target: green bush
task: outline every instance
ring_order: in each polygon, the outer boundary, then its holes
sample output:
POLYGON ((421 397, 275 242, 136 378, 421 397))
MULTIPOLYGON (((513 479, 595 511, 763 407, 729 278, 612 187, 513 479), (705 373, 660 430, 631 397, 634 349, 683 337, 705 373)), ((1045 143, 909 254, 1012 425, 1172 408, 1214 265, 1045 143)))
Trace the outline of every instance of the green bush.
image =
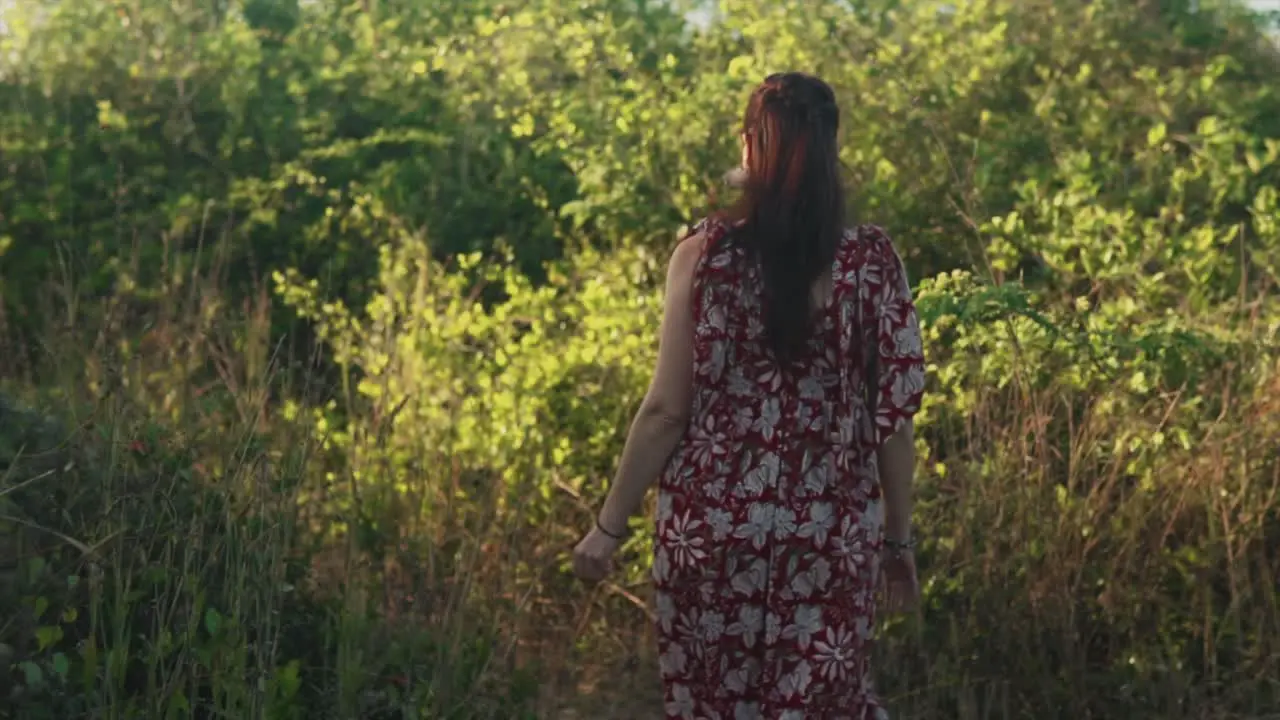
POLYGON ((679 228, 719 201, 720 176, 737 158, 735 129, 746 92, 768 71, 793 67, 823 74, 843 99, 842 143, 856 215, 887 227, 907 257, 927 337, 931 388, 919 420, 919 513, 926 600, 919 618, 887 618, 877 660, 882 689, 899 717, 1257 718, 1280 703, 1273 667, 1280 661, 1280 460, 1273 449, 1280 434, 1280 99, 1276 47, 1247 12, 1231 2, 998 0, 840 2, 723 0, 705 28, 685 23, 682 3, 290 0, 36 0, 5 9, 0 47, 0 517, 0 694, 19 717, 482 717, 631 716, 626 701, 657 708, 645 608, 649 539, 641 532, 625 549, 620 577, 592 591, 571 581, 564 560, 602 495, 653 364, 662 272, 679 228))

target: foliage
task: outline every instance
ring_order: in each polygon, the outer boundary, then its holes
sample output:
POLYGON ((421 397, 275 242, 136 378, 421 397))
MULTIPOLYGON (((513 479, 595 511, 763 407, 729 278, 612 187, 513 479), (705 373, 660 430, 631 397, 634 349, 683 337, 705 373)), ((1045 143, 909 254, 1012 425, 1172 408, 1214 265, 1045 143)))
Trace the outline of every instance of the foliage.
MULTIPOLYGON (((652 367, 661 275, 678 228, 720 201, 720 174, 737 160, 737 117, 750 85, 772 69, 803 68, 829 79, 843 101, 842 146, 857 215, 887 227, 908 259, 928 340, 931 386, 920 420, 919 514, 927 600, 920 620, 887 619, 879 666, 883 688, 902 717, 1241 717, 1280 703, 1278 597, 1280 391, 1280 97, 1275 46, 1236 4, 1176 0, 860 2, 722 0, 706 27, 687 24, 677 4, 637 0, 513 1, 34 0, 7 11, 0 41, 0 324, 7 337, 4 384, 43 412, 0 410, 0 546, 17 558, 3 578, 0 686, 30 716, 459 717, 545 715, 573 690, 555 685, 538 698, 524 682, 610 675, 609 648, 641 646, 648 538, 637 535, 618 581, 587 595, 567 578, 563 556, 599 501, 652 367)), ((653 674, 633 669, 621 685, 630 692, 653 674)))

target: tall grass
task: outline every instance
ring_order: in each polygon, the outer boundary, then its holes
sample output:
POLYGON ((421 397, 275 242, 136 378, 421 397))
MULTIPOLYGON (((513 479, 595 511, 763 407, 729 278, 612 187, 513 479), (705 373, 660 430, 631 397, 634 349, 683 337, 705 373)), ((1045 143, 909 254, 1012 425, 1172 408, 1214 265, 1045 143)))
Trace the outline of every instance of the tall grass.
MULTIPOLYGON (((1125 392, 1082 393, 1063 382, 1040 387, 1015 382, 1001 389, 996 382, 977 387, 965 421, 927 426, 918 487, 917 526, 925 604, 915 616, 884 618, 875 662, 880 691, 897 717, 914 719, 1005 720, 1016 718, 1142 718, 1176 720, 1280 718, 1280 500, 1280 408, 1276 358, 1241 358, 1195 390, 1203 397, 1223 392, 1221 409, 1203 419, 1202 433, 1185 446, 1157 441, 1179 414, 1205 412, 1189 393, 1159 395, 1120 415, 1106 408, 1125 392), (1240 369, 1255 361, 1271 370, 1267 384, 1249 396, 1230 397, 1240 369), (1151 472, 1140 475, 1135 466, 1152 463, 1151 472)), ((644 709, 621 693, 604 691, 583 717, 653 718, 661 689, 647 679, 644 709)), ((615 683, 619 674, 648 672, 656 660, 644 650, 615 652, 598 682, 615 683)), ((630 647, 637 647, 645 633, 637 613, 630 614, 630 647)), ((621 624, 615 615, 601 644, 614 649, 621 624)), ((610 609, 622 614, 626 603, 619 601, 610 609)))
POLYGON ((8 376, 0 402, 0 660, 0 714, 24 718, 387 718, 529 717, 536 688, 511 661, 517 636, 511 622, 528 598, 515 597, 503 579, 504 550, 514 546, 508 532, 493 523, 497 496, 471 492, 466 513, 454 511, 452 492, 467 470, 431 458, 420 475, 394 493, 357 490, 355 504, 330 501, 334 488, 358 487, 378 467, 331 457, 325 433, 288 415, 279 400, 323 396, 330 389, 307 386, 314 358, 294 358, 269 343, 270 310, 263 297, 241 308, 225 308, 216 281, 205 279, 191 292, 174 292, 160 303, 121 299, 49 326, 37 367, 8 376))
MULTIPOLYGON (((1280 615, 1276 589, 1280 570, 1280 460, 1275 451, 1280 421, 1273 398, 1262 395, 1233 399, 1186 446, 1158 441, 1175 414, 1197 411, 1181 393, 1158 396, 1121 415, 1104 410, 1114 396, 1073 392, 1053 385, 1007 391, 981 387, 967 424, 933 436, 933 459, 947 453, 946 474, 924 472, 917 523, 926 543, 922 558, 929 601, 922 618, 885 638, 879 667, 884 689, 908 717, 1003 718, 1042 716, 1071 718, 1263 718, 1280 712, 1280 615)), ((1212 384, 1225 389, 1233 385, 1227 371, 1212 384)))
MULTIPOLYGON (((216 269, 154 303, 124 298, 53 321, 36 367, 9 376, 0 415, 0 641, 2 712, 20 718, 380 718, 659 717, 660 701, 643 584, 582 588, 564 573, 563 557, 587 516, 577 500, 559 496, 548 523, 529 524, 490 468, 469 466, 445 452, 415 458, 407 475, 373 429, 353 454, 332 441, 343 416, 366 411, 326 384, 317 358, 271 342, 272 307, 264 294, 231 308, 220 293, 216 269), (323 408, 328 425, 297 409, 307 402, 323 408)), ((963 416, 937 410, 923 433, 918 515, 927 603, 917 618, 886 618, 877 657, 881 689, 901 719, 1154 718, 1181 720, 1276 717, 1280 702, 1280 455, 1280 369, 1274 356, 1240 357, 1183 393, 1130 394, 1044 379, 1047 369, 1024 359, 1010 382, 977 384, 963 416)))

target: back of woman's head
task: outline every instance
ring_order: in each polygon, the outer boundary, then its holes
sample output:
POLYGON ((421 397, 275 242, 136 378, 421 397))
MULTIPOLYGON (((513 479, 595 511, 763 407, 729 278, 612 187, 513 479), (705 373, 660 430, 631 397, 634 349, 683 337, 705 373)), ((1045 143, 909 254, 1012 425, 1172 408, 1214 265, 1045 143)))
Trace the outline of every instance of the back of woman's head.
POLYGON ((784 364, 802 352, 812 331, 811 288, 820 274, 830 268, 845 228, 844 200, 837 146, 839 112, 832 89, 818 78, 799 72, 770 75, 752 94, 746 108, 742 131, 745 153, 743 193, 732 219, 742 221, 734 233, 759 264, 764 293, 765 329, 775 357, 784 364))

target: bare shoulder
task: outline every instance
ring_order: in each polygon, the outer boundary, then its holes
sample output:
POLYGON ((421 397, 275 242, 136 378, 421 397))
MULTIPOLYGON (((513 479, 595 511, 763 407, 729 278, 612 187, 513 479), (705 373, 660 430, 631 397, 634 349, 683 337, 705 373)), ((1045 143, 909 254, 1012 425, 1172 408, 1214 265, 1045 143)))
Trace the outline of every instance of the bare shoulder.
POLYGON ((672 262, 686 263, 690 261, 695 261, 704 251, 710 236, 705 230, 698 230, 686 236, 677 243, 672 255, 672 262))
POLYGON ((676 245, 673 251, 669 262, 668 271, 669 276, 692 276, 698 263, 704 252, 709 238, 708 233, 702 230, 697 230, 680 240, 676 245))

